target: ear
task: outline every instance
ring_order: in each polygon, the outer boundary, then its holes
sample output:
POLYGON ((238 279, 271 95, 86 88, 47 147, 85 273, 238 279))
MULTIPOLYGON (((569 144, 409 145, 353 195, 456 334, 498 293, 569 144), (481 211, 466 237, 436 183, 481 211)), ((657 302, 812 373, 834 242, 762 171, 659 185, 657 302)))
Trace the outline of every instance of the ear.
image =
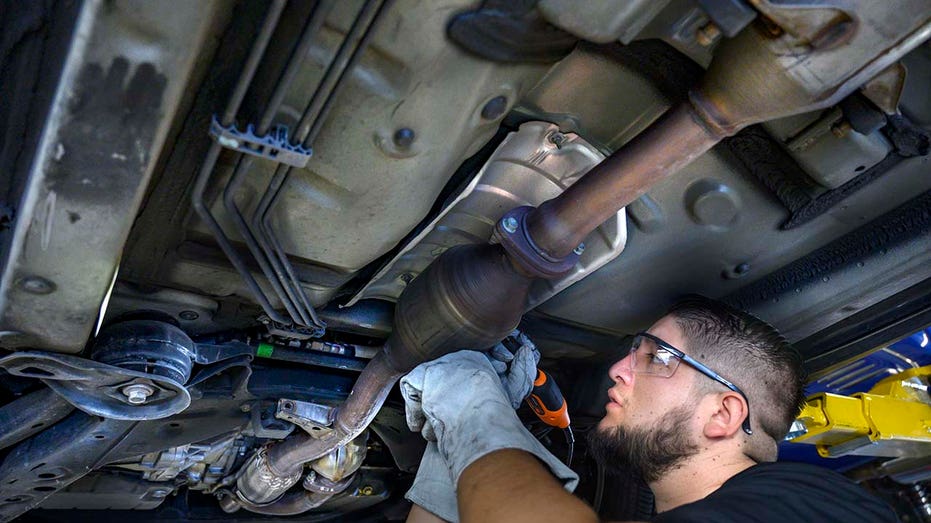
POLYGON ((747 415, 747 404, 740 395, 731 391, 709 396, 714 401, 711 416, 705 424, 703 430, 704 436, 710 439, 729 438, 742 431, 742 424, 747 415))

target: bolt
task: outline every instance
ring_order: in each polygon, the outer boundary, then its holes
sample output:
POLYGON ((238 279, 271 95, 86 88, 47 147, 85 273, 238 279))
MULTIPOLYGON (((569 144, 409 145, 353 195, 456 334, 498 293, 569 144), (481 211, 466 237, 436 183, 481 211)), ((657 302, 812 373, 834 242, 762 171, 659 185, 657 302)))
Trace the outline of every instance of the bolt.
POLYGON ((508 216, 503 219, 501 223, 504 230, 509 233, 514 233, 517 229, 519 224, 517 219, 512 216, 508 216))
POLYGON ((415 134, 413 130, 409 128, 400 128, 394 133, 393 140, 395 145, 400 148, 409 148, 413 143, 415 138, 415 134))
POLYGON ((575 254, 581 256, 583 253, 585 249, 585 245, 584 243, 580 243, 573 251, 575 254))
POLYGON ((359 493, 364 496, 369 496, 373 494, 374 493, 374 489, 373 487, 369 485, 365 485, 359 489, 359 493))
POLYGON ((481 112, 481 118, 488 120, 494 120, 503 115, 507 107, 508 101, 505 96, 499 96, 494 98, 493 98, 486 103, 481 112))
POLYGON ((192 321, 198 319, 200 314, 195 311, 191 310, 183 310, 178 315, 180 319, 188 321, 192 321))
POLYGON ((133 405, 138 405, 145 404, 148 399, 155 391, 153 387, 149 385, 141 383, 137 383, 126 386, 122 389, 122 393, 126 396, 128 402, 133 405))
POLYGON ((720 35, 720 30, 714 23, 709 23, 697 30, 696 35, 696 40, 701 46, 706 47, 711 45, 720 35))
POLYGON ((846 120, 842 120, 842 121, 832 126, 831 129, 832 134, 838 138, 842 138, 846 136, 852 129, 851 124, 846 120))
POLYGON ((249 412, 252 410, 252 406, 250 404, 246 403, 240 406, 240 410, 243 412, 249 412))
POLYGON ((558 148, 560 148, 567 142, 568 138, 563 134, 557 131, 552 133, 548 136, 548 140, 554 145, 558 148))
POLYGON ((44 278, 37 276, 29 276, 19 280, 19 286, 22 290, 31 294, 42 295, 50 294, 55 291, 56 287, 54 283, 44 278))

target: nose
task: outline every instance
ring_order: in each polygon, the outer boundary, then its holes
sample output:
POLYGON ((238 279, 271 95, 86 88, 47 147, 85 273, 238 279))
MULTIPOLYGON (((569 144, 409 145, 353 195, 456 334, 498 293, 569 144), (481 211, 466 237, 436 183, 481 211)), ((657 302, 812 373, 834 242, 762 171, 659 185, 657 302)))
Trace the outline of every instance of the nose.
POLYGON ((619 384, 631 385, 633 380, 633 374, 631 370, 631 364, 630 359, 632 356, 629 352, 626 356, 612 365, 609 370, 609 376, 612 381, 619 384))

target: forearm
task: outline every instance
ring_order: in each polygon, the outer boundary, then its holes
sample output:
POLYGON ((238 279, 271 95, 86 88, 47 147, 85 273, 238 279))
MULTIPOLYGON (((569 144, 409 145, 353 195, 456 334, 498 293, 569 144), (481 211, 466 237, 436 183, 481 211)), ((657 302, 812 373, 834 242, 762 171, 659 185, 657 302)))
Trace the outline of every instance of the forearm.
POLYGON ((567 492, 546 468, 531 454, 520 450, 505 449, 490 453, 466 467, 459 479, 457 493, 460 519, 463 523, 504 521, 517 523, 526 522, 536 523, 549 521, 560 522, 598 522, 598 517, 585 503, 567 492))

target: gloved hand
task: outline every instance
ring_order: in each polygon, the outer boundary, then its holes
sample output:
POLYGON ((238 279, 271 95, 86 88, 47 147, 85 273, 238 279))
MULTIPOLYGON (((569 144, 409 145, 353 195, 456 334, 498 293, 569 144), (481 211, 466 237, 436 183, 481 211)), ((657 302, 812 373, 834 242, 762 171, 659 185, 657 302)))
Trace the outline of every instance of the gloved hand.
MULTIPOLYGON (((428 432, 436 439, 438 448, 449 469, 453 485, 457 484, 462 471, 474 461, 491 452, 503 449, 518 449, 531 453, 547 465, 556 478, 570 491, 577 486, 578 476, 544 447, 541 443, 526 430, 516 414, 500 378, 486 356, 478 352, 466 350, 450 354, 436 360, 423 364, 402 379, 402 391, 418 390, 424 421, 422 432, 428 432)), ((405 393, 406 399, 411 395, 405 393)))
MULTIPOLYGON (((517 409, 523 400, 530 394, 536 374, 536 368, 540 358, 540 354, 531 340, 520 332, 514 331, 522 345, 513 355, 501 342, 487 352, 475 352, 485 356, 497 374, 506 393, 512 408, 517 409)), ((426 421, 421 403, 421 390, 418 386, 423 370, 432 362, 428 362, 416 368, 401 380, 400 385, 405 401, 407 423, 412 431, 421 432, 426 441, 437 441, 432 428, 426 421)))
POLYGON ((444 520, 455 523, 459 522, 456 491, 449 470, 443 458, 440 454, 435 441, 429 441, 426 448, 412 486, 405 494, 406 499, 420 506, 444 520))
MULTIPOLYGON (((438 496, 417 496, 428 503, 422 507, 438 515, 453 512, 450 508, 455 501, 454 488, 463 470, 474 461, 491 452, 503 449, 519 449, 531 453, 547 465, 556 478, 571 492, 577 486, 578 476, 548 451, 525 429, 513 409, 530 392, 536 372, 536 359, 523 356, 505 377, 500 377, 495 367, 502 368, 482 353, 467 350, 450 354, 419 366, 401 380, 402 393, 405 397, 409 424, 412 430, 420 430, 427 440, 436 440, 439 453, 448 468, 450 480, 449 497, 442 501, 446 506, 439 507, 442 498, 438 496), (513 402, 507 390, 517 394, 513 402), (510 374, 520 371, 525 377, 510 374)), ((420 484, 440 485, 435 480, 420 484)), ((521 347, 526 352, 534 353, 535 349, 521 347)), ((502 357, 500 350, 492 352, 502 357)), ((514 361, 521 355, 520 349, 514 361)), ((431 478, 442 478, 437 474, 431 478)))
MULTIPOLYGON (((406 401, 406 411, 408 424, 412 430, 420 432, 429 441, 413 484, 404 497, 446 521, 458 522, 458 512, 455 486, 448 467, 437 446, 435 433, 425 417, 421 404, 422 391, 406 378, 401 380, 401 389, 406 401)), ((536 367, 540 356, 532 342, 524 335, 517 333, 521 346, 515 355, 500 343, 484 355, 496 373, 512 407, 516 409, 529 394, 536 374, 536 367)), ((416 368, 411 374, 419 373, 416 368)))
POLYGON ((514 355, 501 342, 485 353, 500 379, 510 401, 512 408, 517 409, 524 400, 529 396, 537 373, 536 369, 541 355, 531 340, 519 331, 515 331, 512 336, 516 336, 521 345, 514 355))

